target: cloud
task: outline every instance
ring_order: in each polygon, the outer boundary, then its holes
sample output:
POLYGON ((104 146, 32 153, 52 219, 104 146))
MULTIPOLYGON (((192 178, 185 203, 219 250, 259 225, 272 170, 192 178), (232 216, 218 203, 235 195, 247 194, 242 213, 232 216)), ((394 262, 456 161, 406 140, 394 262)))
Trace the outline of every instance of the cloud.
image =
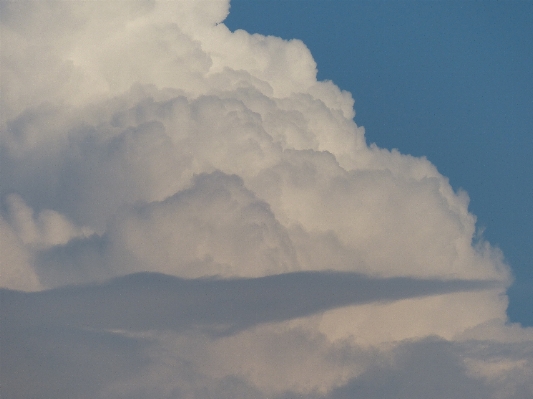
MULTIPOLYGON (((531 341, 502 342, 473 340, 451 341, 432 337, 389 345, 380 348, 355 346, 348 341, 332 343, 325 335, 317 333, 314 320, 307 318, 290 319, 286 321, 268 322, 276 312, 284 317, 295 310, 274 305, 266 309, 258 298, 265 297, 265 292, 243 297, 243 287, 232 292, 225 288, 243 283, 244 288, 282 286, 284 295, 288 296, 284 286, 317 286, 305 280, 318 280, 322 289, 325 277, 350 278, 313 273, 270 277, 243 281, 185 280, 159 275, 141 275, 129 276, 101 286, 85 286, 62 288, 41 293, 2 292, 3 312, 2 336, 4 345, 3 364, 8 366, 2 380, 3 392, 9 397, 37 392, 44 397, 69 397, 73 391, 81 397, 217 397, 222 394, 239 397, 280 397, 341 398, 359 395, 371 398, 391 397, 449 397, 454 394, 488 398, 526 398, 531 389, 531 341), (228 333, 228 329, 219 329, 232 321, 242 325, 243 319, 262 318, 263 323, 228 333), (203 284, 219 288, 201 288, 203 284), (49 366, 43 370, 43 361, 49 366)), ((397 281, 373 281, 378 284, 401 286, 397 281)), ((292 303, 297 307, 310 306, 298 300, 292 303)), ((321 300, 331 306, 331 298, 322 295, 321 300)), ((271 303, 275 295, 266 295, 271 303)))
POLYGON ((22 329, 3 325, 1 329, 2 359, 2 371, 0 378, 2 385, 2 395, 7 398, 23 397, 28 398, 67 398, 75 394, 80 398, 101 397, 102 387, 112 384, 118 379, 126 378, 137 374, 149 363, 149 359, 141 352, 148 344, 142 341, 104 332, 77 329, 49 324, 45 326, 34 326, 22 329))
MULTIPOLYGON (((493 397, 526 398, 531 389, 530 384, 516 383, 515 376, 510 372, 496 384, 489 380, 481 380, 478 375, 470 373, 464 361, 465 357, 469 360, 476 356, 479 362, 479 354, 472 355, 481 345, 477 343, 456 344, 429 338, 421 341, 406 343, 395 350, 392 362, 384 367, 375 367, 358 376, 343 386, 335 389, 328 397, 337 399, 359 397, 401 398, 424 397, 444 398, 457 397, 482 398, 493 397)), ((489 363, 495 358, 494 354, 484 353, 483 361, 489 363)), ((520 373, 520 365, 514 372, 520 373)))
POLYGON ((354 124, 353 98, 332 83, 316 81, 316 64, 303 42, 228 30, 223 22, 229 10, 228 0, 184 1, 77 2, 1 2, 0 232, 2 304, 2 357, 10 366, 2 376, 2 392, 9 397, 123 397, 246 398, 307 396, 311 398, 374 397, 466 397, 525 398, 531 396, 532 330, 506 324, 506 291, 511 273, 501 253, 476 233, 475 217, 468 212, 468 195, 455 190, 428 160, 366 145, 363 128, 354 124))
POLYGON ((38 278, 32 266, 32 258, 21 239, 17 235, 13 228, 7 222, 4 218, 0 216, 0 251, 2 255, 0 258, 0 280, 3 286, 7 286, 14 289, 29 290, 34 290, 42 288, 38 278))
POLYGON ((420 280, 409 278, 376 279, 352 273, 297 272, 250 279, 183 279, 156 273, 140 273, 114 279, 107 283, 98 285, 70 286, 30 294, 16 291, 2 290, 2 318, 10 325, 64 325, 75 328, 90 327, 105 330, 146 331, 152 329, 182 331, 204 326, 209 330, 232 333, 258 324, 295 319, 343 306, 373 302, 387 302, 407 298, 455 292, 493 289, 494 282, 470 280, 420 280))

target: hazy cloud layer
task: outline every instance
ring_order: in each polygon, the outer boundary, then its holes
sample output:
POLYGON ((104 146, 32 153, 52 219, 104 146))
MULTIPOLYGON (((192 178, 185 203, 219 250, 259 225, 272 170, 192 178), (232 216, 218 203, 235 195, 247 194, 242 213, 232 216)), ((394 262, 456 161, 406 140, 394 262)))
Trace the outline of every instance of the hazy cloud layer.
POLYGON ((0 282, 2 289, 2 393, 5 397, 206 398, 317 397, 417 398, 438 397, 529 398, 533 393, 533 332, 507 323, 505 290, 511 279, 502 254, 478 234, 465 192, 456 192, 428 160, 366 145, 363 128, 354 123, 353 99, 330 82, 317 82, 315 60, 302 42, 229 31, 222 22, 230 9, 227 0, 225 1, 1 1, 0 282))
POLYGON ((26 293, 18 291, 2 290, 2 318, 8 326, 29 326, 64 325, 75 328, 91 327, 106 330, 120 330, 143 331, 152 329, 181 331, 201 327, 214 331, 231 333, 259 324, 289 320, 314 314, 337 307, 375 302, 387 302, 401 299, 466 291, 487 290, 494 286, 493 282, 474 280, 420 280, 409 278, 376 279, 353 273, 296 272, 251 279, 200 279, 188 280, 155 273, 140 273, 114 279, 108 283, 96 285, 72 286, 34 293, 26 293))

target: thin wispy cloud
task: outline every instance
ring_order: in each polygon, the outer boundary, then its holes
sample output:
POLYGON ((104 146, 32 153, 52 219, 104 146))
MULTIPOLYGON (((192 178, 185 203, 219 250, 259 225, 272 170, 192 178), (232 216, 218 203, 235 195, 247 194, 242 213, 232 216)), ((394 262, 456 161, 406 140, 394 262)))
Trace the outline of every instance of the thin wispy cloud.
POLYGON ((476 234, 475 217, 468 212, 468 195, 454 190, 430 161, 365 144, 364 129, 355 124, 352 96, 331 82, 316 81, 316 65, 304 42, 229 31, 223 22, 229 11, 228 0, 197 1, 155 2, 2 2, 0 181, 2 395, 6 397, 101 398, 248 398, 441 397, 526 398, 533 393, 532 331, 507 323, 505 290, 512 279, 502 254, 476 234))

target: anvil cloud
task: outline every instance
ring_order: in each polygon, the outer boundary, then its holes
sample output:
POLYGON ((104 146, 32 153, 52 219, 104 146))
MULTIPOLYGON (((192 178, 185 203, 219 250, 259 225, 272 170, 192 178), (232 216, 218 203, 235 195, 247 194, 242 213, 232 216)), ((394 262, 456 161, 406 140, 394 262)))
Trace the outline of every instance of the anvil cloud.
POLYGON ((533 392, 533 332, 507 323, 505 290, 511 277, 501 253, 478 235, 465 192, 455 192, 430 161, 367 145, 363 128, 355 125, 352 96, 328 81, 316 81, 316 64, 303 42, 229 31, 223 22, 229 11, 229 1, 182 1, 66 2, 1 2, 2 40, 1 63, 0 209, 2 353, 1 387, 6 398, 24 397, 85 398, 243 398, 282 397, 339 398, 361 396, 368 398, 431 397, 528 398, 533 392))

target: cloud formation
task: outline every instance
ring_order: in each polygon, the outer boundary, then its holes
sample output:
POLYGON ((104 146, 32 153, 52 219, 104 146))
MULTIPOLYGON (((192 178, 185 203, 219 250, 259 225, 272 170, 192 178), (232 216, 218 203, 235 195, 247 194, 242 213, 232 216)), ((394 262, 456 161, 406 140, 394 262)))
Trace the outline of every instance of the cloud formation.
POLYGON ((183 279, 156 273, 138 273, 114 279, 105 284, 96 285, 70 286, 34 293, 6 290, 2 291, 3 318, 8 326, 59 325, 80 328, 87 326, 104 330, 120 330, 143 331, 153 329, 182 331, 204 326, 209 329, 232 332, 248 328, 255 325, 299 318, 343 306, 376 302, 387 302, 407 298, 465 291, 485 290, 494 287, 494 282, 474 280, 420 280, 409 278, 376 279, 353 273, 297 272, 250 279, 183 279))
POLYGON ((511 279, 502 254, 478 235, 465 192, 456 192, 428 160, 366 145, 363 128, 355 125, 352 96, 329 82, 316 81, 316 64, 303 42, 229 31, 223 23, 230 6, 226 0, 182 1, 77 2, 1 2, 1 21, 0 252, 2 311, 2 389, 6 397, 195 398, 278 398, 410 397, 528 398, 533 394, 533 332, 507 323, 505 290, 511 279))

